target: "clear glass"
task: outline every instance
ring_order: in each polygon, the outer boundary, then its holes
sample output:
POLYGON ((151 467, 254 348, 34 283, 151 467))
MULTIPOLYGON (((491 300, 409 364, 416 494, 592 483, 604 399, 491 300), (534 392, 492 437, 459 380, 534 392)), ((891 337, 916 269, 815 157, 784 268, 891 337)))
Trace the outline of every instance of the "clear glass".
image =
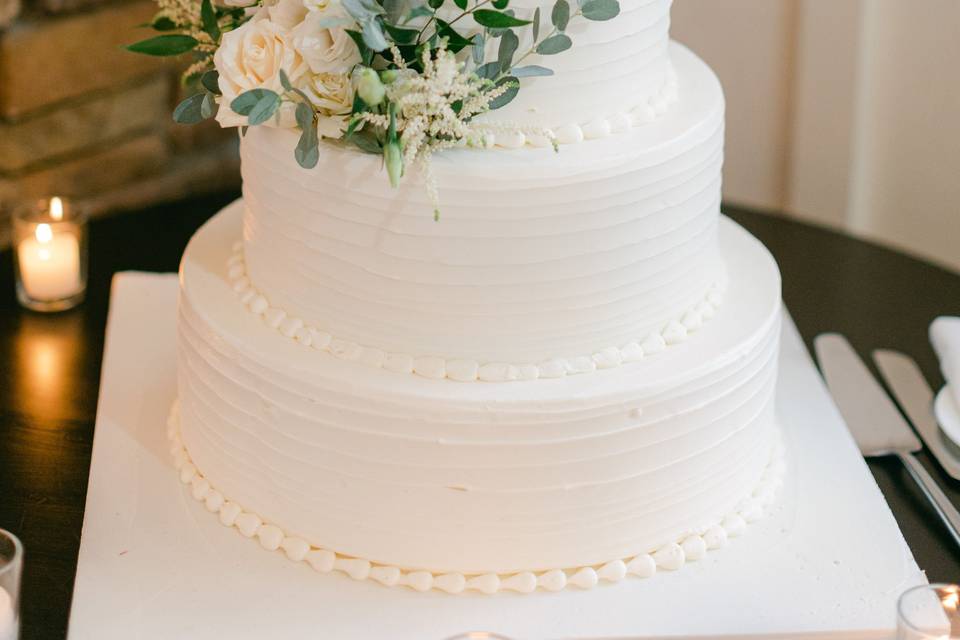
POLYGON ((54 197, 21 205, 12 214, 14 258, 17 298, 23 306, 34 311, 55 312, 72 308, 81 303, 86 293, 88 253, 88 231, 87 216, 81 207, 66 199, 54 197))
POLYGON ((504 636, 488 632, 480 631, 474 631, 456 635, 446 640, 512 640, 504 636))
POLYGON ((0 528, 0 640, 18 640, 19 622, 20 581, 23 559, 22 545, 16 536, 0 528))
POLYGON ((899 597, 897 612, 897 640, 947 640, 960 639, 960 586, 949 584, 933 584, 917 586, 908 590, 899 597))

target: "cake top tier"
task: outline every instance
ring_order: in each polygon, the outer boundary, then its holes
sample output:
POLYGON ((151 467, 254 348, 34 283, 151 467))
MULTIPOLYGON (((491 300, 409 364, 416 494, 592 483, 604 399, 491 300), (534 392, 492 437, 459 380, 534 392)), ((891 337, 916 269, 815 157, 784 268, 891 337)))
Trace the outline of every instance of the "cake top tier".
MULTIPOLYGON (((581 126, 622 113, 626 113, 659 98, 671 78, 668 50, 671 0, 629 0, 620 3, 621 13, 614 19, 599 22, 578 18, 577 2, 571 2, 573 16, 560 34, 552 14, 555 0, 512 0, 511 5, 518 17, 531 18, 539 7, 541 19, 537 43, 533 42, 533 28, 519 31, 520 41, 514 61, 516 75, 521 76, 532 65, 549 69, 553 75, 537 77, 521 77, 518 97, 505 107, 490 113, 486 118, 545 127, 554 130, 573 124, 581 126), (555 54, 537 54, 538 47, 548 52, 568 44, 571 48, 555 54), (542 47, 545 40, 550 40, 555 46, 542 47)), ((502 39, 495 39, 486 46, 486 60, 497 60, 502 39)))
MULTIPOLYGON (((163 57, 189 53, 195 57, 184 78, 199 90, 177 106, 173 119, 186 124, 213 117, 226 127, 264 126, 299 131, 295 157, 300 166, 311 170, 319 164, 324 139, 340 140, 381 157, 393 187, 416 165, 428 174, 432 155, 453 147, 550 146, 608 135, 661 116, 678 95, 668 49, 670 0, 175 0, 158 0, 161 9, 152 25, 162 34, 129 46, 134 51, 163 57)), ((438 187, 428 180, 428 193, 436 193, 438 187)))

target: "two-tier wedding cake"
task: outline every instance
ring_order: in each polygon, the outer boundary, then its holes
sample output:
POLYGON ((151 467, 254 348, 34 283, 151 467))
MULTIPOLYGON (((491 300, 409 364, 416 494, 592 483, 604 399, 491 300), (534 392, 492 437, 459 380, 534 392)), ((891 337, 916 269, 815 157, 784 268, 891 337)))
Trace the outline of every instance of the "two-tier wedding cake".
POLYGON ((771 502, 783 471, 774 408, 781 303, 778 268, 760 243, 719 213, 725 106, 720 84, 705 63, 668 37, 670 0, 544 0, 420 2, 284 0, 245 10, 215 8, 218 76, 192 105, 252 125, 242 136, 243 196, 197 232, 182 261, 179 321, 179 399, 169 423, 172 448, 181 479, 223 524, 317 570, 425 590, 493 592, 584 588, 676 568, 728 543, 771 502))

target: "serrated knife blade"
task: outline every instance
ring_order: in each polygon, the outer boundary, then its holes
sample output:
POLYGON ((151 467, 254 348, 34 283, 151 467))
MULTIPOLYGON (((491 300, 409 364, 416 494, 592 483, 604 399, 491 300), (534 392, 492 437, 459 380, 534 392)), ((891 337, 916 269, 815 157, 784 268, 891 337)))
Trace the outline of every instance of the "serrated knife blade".
POLYGON ((960 547, 960 514, 933 478, 912 454, 923 447, 894 404, 846 339, 838 334, 824 334, 817 337, 814 343, 818 361, 828 387, 850 431, 864 455, 868 457, 887 455, 897 456, 941 518, 956 542, 960 547))

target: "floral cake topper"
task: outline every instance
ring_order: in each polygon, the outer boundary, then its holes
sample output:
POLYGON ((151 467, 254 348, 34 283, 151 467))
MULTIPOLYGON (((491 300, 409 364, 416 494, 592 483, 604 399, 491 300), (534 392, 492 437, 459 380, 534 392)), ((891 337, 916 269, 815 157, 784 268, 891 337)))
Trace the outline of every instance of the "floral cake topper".
POLYGON ((396 187, 407 169, 418 164, 425 173, 428 192, 437 208, 436 187, 430 173, 430 158, 437 150, 459 146, 487 147, 494 133, 506 130, 553 138, 548 131, 476 117, 507 105, 520 93, 520 78, 553 75, 548 67, 527 63, 530 56, 551 56, 569 50, 574 44, 566 29, 573 20, 607 21, 620 14, 619 0, 556 0, 547 18, 539 7, 522 16, 510 8, 510 0, 221 0, 158 0, 160 10, 150 25, 160 34, 127 47, 131 51, 158 56, 194 55, 195 61, 184 74, 184 81, 199 88, 174 109, 175 121, 190 124, 214 117, 225 127, 273 126, 301 131, 294 155, 302 167, 311 168, 318 164, 321 139, 338 140, 367 152, 382 155, 391 184, 396 187))

